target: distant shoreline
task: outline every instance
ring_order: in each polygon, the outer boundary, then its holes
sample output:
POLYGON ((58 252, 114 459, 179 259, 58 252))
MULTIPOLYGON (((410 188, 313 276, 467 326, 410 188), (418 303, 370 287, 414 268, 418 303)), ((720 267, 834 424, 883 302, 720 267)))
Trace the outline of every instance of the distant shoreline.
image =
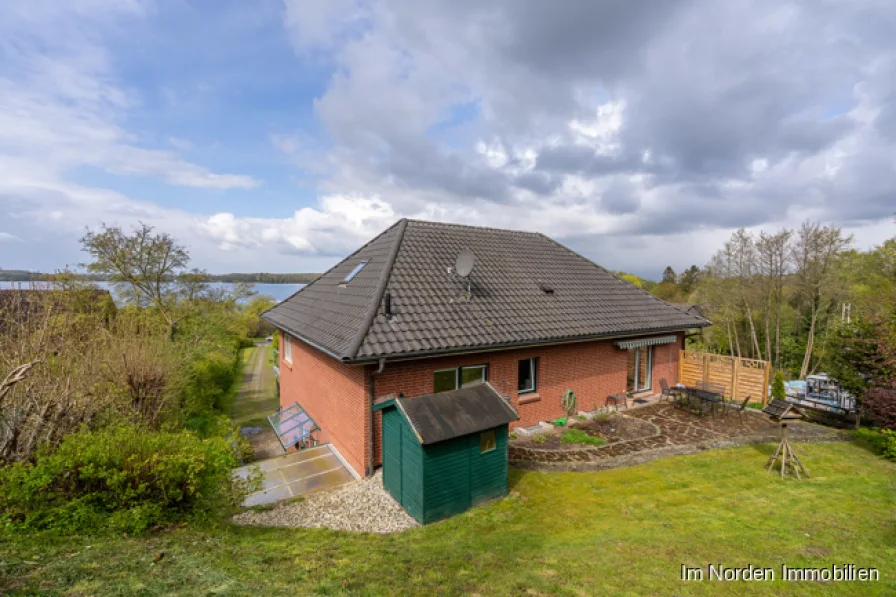
MULTIPOLYGON (((208 282, 267 284, 307 284, 321 275, 317 273, 230 273, 228 274, 208 275, 208 282)), ((0 282, 44 282, 48 276, 52 276, 52 274, 22 270, 0 270, 0 282)), ((82 274, 74 274, 77 279, 90 282, 109 282, 108 277, 82 274)))

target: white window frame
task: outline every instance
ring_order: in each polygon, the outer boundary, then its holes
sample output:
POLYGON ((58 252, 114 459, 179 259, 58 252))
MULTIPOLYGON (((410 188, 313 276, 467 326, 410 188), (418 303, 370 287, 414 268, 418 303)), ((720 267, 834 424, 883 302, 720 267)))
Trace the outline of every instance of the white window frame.
POLYGON ((652 390, 653 371, 653 345, 637 347, 629 350, 634 351, 635 357, 634 381, 632 393, 638 393, 648 392, 652 390), (647 378, 646 383, 639 388, 638 383, 642 378, 641 366, 640 351, 647 349, 647 378))
POLYGON ((435 374, 450 371, 454 371, 454 390, 461 389, 462 371, 464 369, 478 369, 482 370, 482 383, 487 382, 488 380, 488 363, 484 364, 480 364, 433 370, 433 380, 435 380, 435 374))
POLYGON ((458 390, 462 387, 462 370, 469 369, 478 369, 482 371, 482 381, 479 383, 484 383, 488 381, 488 364, 480 364, 476 365, 464 366, 458 367, 457 374, 457 381, 456 385, 458 390))
MULTIPOLYGON (((537 359, 535 356, 527 359, 519 359, 520 362, 525 361, 529 362, 530 371, 532 382, 531 388, 525 389, 519 389, 519 380, 518 378, 517 389, 518 394, 527 394, 537 392, 537 367, 536 363, 537 359)), ((519 362, 518 364, 518 377, 519 375, 519 362)))
POLYGON ((282 338, 283 360, 288 364, 292 365, 292 337, 287 333, 283 331, 282 338))

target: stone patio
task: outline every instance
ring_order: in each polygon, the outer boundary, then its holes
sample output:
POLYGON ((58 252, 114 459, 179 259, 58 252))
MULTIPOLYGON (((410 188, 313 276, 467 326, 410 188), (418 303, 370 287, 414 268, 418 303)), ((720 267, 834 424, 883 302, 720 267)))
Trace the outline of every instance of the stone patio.
MULTIPOLYGON (((516 468, 558 471, 592 471, 628 466, 668 456, 692 453, 708 449, 755 443, 769 443, 780 441, 780 424, 772 421, 761 412, 747 409, 742 418, 737 412, 730 412, 724 417, 713 418, 708 415, 701 418, 685 411, 673 408, 670 403, 653 403, 623 411, 614 416, 632 417, 648 423, 654 431, 640 438, 598 446, 569 446, 558 449, 550 449, 518 445, 525 442, 511 440, 509 447, 509 459, 516 468)), ((849 433, 806 422, 788 422, 789 438, 795 442, 822 442, 848 439, 849 433)))

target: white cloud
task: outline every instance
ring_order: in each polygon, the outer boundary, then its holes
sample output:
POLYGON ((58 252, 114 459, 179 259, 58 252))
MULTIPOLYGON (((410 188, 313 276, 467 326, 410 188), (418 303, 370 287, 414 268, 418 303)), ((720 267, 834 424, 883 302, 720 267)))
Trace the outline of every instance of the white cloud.
POLYGON ((283 219, 267 218, 237 217, 230 213, 218 213, 198 223, 198 230, 222 250, 229 251, 248 248, 271 247, 278 251, 288 253, 329 256, 340 255, 354 248, 395 221, 396 215, 389 205, 378 197, 332 195, 323 198, 318 208, 303 208, 295 212, 292 217, 283 219))
MULTIPOLYGON (((299 60, 332 73, 312 104, 315 125, 296 130, 292 116, 274 113, 263 134, 304 185, 316 188, 320 201, 283 217, 259 217, 209 201, 201 214, 139 200, 121 193, 73 183, 72 172, 95 169, 121 176, 144 177, 191 189, 256 189, 262 182, 250 174, 215 172, 198 162, 204 149, 181 137, 137 134, 130 117, 145 113, 147 97, 117 79, 115 53, 104 45, 109 34, 125 40, 128 25, 161 9, 143 1, 88 0, 66 3, 12 2, 0 26, 0 214, 16 224, 5 229, 23 238, 61 239, 59 247, 73 250, 85 224, 151 222, 189 243, 197 265, 217 270, 320 269, 403 216, 543 231, 609 266, 657 274, 668 261, 677 268, 704 261, 733 228, 790 225, 810 216, 876 232, 858 236, 860 242, 887 232, 880 215, 892 213, 896 184, 896 109, 891 108, 896 55, 885 31, 896 16, 887 4, 844 3, 817 7, 799 0, 716 3, 700 0, 652 6, 570 0, 560 11, 539 1, 502 0, 486 3, 385 0, 284 0, 282 20, 299 60)), ((210 98, 226 91, 219 78, 199 77, 190 89, 161 86, 152 97, 176 114, 192 92, 210 98)), ((277 209, 278 191, 259 187, 257 204, 277 209)), ((243 147, 217 147, 234 157, 243 147)))
POLYGON ((13 234, 2 231, 0 231, 0 242, 6 242, 21 241, 21 239, 13 234))

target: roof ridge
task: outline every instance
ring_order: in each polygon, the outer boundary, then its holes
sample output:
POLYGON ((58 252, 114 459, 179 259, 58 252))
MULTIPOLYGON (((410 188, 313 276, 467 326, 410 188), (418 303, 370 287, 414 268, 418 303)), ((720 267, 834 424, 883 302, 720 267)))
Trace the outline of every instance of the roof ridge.
POLYGON ((358 352, 372 325, 377 313, 394 266, 395 261, 404 237, 408 222, 407 218, 402 218, 392 227, 399 226, 388 258, 384 266, 372 301, 365 316, 365 323, 361 327, 346 352, 345 357, 349 359, 356 358, 358 352))
POLYGON ((506 233, 533 235, 541 235, 540 232, 503 228, 499 228, 491 226, 482 226, 449 222, 427 220, 411 218, 407 218, 408 223, 450 227, 457 228, 463 228, 486 231, 494 231, 506 233))
POLYGON ((402 218, 372 238, 370 240, 335 264, 298 290, 273 306, 259 314, 260 317, 277 307, 281 304, 285 303, 300 293, 308 289, 336 268, 350 259, 363 250, 375 241, 406 220, 402 218))

